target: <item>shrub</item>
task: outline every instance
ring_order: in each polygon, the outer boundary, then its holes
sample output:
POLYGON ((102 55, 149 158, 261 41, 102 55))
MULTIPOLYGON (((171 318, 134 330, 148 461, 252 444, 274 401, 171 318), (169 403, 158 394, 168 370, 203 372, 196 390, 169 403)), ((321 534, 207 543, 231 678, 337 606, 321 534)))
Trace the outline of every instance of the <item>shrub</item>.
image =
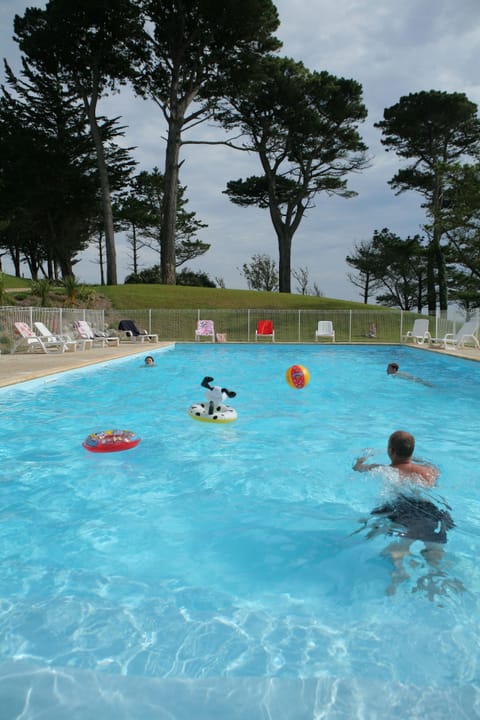
POLYGON ((48 307, 50 303, 49 304, 49 299, 50 293, 52 289, 52 284, 47 278, 43 278, 37 281, 33 281, 31 285, 31 292, 35 295, 39 297, 41 307, 48 307))
POLYGON ((176 285, 215 288, 216 284, 210 278, 207 273, 199 271, 200 272, 194 272, 186 268, 177 274, 176 285))
POLYGON ((138 273, 133 273, 126 277, 123 284, 161 284, 161 272, 160 267, 161 266, 157 265, 150 268, 143 270, 138 273))

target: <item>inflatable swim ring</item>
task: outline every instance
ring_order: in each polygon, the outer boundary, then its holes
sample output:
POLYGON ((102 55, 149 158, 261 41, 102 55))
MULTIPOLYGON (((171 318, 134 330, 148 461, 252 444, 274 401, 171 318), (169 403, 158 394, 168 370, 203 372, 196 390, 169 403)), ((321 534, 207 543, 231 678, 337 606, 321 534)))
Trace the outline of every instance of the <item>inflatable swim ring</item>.
POLYGON ((226 398, 232 398, 236 396, 236 392, 232 391, 220 386, 212 386, 213 377, 205 376, 200 385, 206 389, 206 394, 207 402, 201 402, 193 404, 188 410, 190 417, 199 421, 217 423, 226 423, 231 422, 237 419, 237 413, 235 409, 223 403, 226 398))
POLYGON ((188 413, 191 418, 199 421, 217 423, 226 423, 231 422, 237 419, 237 413, 235 409, 229 406, 221 404, 213 407, 213 412, 209 412, 210 406, 209 402, 194 403, 188 410, 188 413))
POLYGON ((96 433, 90 433, 82 444, 85 449, 91 452, 103 453, 127 450, 137 446, 142 438, 135 436, 135 432, 128 430, 106 430, 96 433))

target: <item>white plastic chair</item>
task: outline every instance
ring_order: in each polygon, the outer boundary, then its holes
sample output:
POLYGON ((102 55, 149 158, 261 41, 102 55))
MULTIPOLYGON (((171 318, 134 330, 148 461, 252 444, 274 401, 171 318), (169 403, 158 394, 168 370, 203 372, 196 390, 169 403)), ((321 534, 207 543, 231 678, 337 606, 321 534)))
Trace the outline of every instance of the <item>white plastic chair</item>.
POLYGON ((331 338, 332 342, 335 342, 335 332, 332 321, 318 321, 318 325, 315 334, 315 340, 317 341, 319 337, 331 338))
POLYGON ((65 351, 76 352, 78 344, 83 344, 83 350, 85 347, 82 340, 74 340, 68 335, 56 335, 50 331, 44 323, 36 321, 34 325, 38 333, 44 340, 46 339, 50 342, 63 342, 65 345, 65 351))
POLYGON ((402 336, 402 341, 407 342, 411 339, 414 343, 423 344, 431 340, 431 336, 429 330, 429 319, 416 319, 413 326, 412 330, 407 332, 406 334, 402 336))
POLYGON ((77 320, 74 324, 75 329, 79 337, 83 340, 91 343, 91 347, 98 345, 102 347, 112 345, 119 346, 120 338, 115 336, 110 337, 103 333, 96 335, 88 322, 84 320, 77 320))
POLYGON ((461 348, 465 346, 465 343, 473 344, 476 348, 480 348, 480 343, 476 336, 478 334, 479 326, 479 322, 475 320, 468 321, 459 329, 457 333, 447 333, 442 339, 435 339, 436 342, 440 342, 444 349, 453 348, 461 348))
POLYGON ((62 353, 66 350, 64 341, 60 340, 36 335, 27 323, 21 322, 14 322, 14 328, 15 334, 19 336, 13 345, 12 350, 12 354, 16 352, 19 348, 25 347, 28 352, 57 353, 62 353))

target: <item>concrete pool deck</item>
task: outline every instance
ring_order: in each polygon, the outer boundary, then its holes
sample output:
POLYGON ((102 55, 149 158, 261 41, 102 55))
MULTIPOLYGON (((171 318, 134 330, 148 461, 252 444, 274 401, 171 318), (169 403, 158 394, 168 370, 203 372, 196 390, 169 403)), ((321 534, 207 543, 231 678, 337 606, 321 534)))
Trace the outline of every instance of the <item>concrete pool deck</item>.
POLYGON ((154 351, 174 344, 169 342, 150 343, 122 343, 117 347, 95 348, 76 352, 54 353, 32 353, 4 354, 0 355, 0 387, 4 387, 50 375, 132 355, 146 356, 154 351))
MULTIPOLYGON (((99 363, 131 355, 140 355, 145 356, 155 350, 173 345, 173 341, 154 343, 134 344, 122 343, 117 347, 96 348, 83 351, 67 352, 61 354, 27 353, 21 353, 12 355, 0 354, 0 388, 50 375, 99 363)), ((470 347, 446 351, 436 347, 412 345, 417 349, 480 361, 480 349, 470 347)))

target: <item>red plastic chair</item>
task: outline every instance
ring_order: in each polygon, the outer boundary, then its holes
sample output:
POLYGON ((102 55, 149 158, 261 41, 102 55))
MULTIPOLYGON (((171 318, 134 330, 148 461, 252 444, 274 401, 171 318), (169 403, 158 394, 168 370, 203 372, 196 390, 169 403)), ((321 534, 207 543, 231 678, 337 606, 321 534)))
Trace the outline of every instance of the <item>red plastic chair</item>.
POLYGON ((257 342, 258 337, 271 337, 273 342, 275 342, 275 333, 272 320, 261 320, 257 322, 256 336, 255 338, 257 342))

